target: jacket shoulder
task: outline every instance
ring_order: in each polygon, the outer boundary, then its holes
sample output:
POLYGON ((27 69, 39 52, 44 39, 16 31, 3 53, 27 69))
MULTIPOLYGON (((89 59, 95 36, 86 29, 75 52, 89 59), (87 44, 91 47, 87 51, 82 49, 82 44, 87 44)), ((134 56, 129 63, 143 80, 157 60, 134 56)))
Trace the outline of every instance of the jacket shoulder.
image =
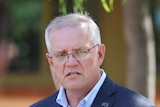
POLYGON ((52 106, 57 107, 62 107, 56 103, 56 99, 58 94, 58 92, 55 93, 37 102, 30 106, 31 107, 54 107, 52 106))
POLYGON ((100 102, 100 103, 105 102, 109 103, 113 107, 155 107, 154 104, 151 103, 147 98, 140 94, 136 92, 122 86, 115 83, 107 76, 102 86, 99 91, 93 104, 94 105, 95 105, 100 102))
POLYGON ((133 105, 137 107, 155 107, 146 97, 141 94, 129 89, 119 85, 116 85, 116 94, 111 97, 114 97, 117 101, 117 103, 119 98, 120 99, 122 100, 119 100, 119 101, 124 102, 126 102, 123 104, 133 105))

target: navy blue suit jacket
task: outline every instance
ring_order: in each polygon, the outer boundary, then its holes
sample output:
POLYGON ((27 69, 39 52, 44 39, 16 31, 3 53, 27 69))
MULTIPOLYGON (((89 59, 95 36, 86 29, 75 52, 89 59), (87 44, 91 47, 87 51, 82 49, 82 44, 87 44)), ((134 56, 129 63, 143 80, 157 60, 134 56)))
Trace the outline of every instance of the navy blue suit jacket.
MULTIPOLYGON (((97 95, 93 102, 91 107, 155 107, 148 99, 141 95, 137 93, 119 85, 115 84, 113 81, 108 78, 110 77, 106 77, 106 78, 97 95)), ((62 107, 57 103, 56 102, 56 98, 58 94, 58 92, 57 92, 52 95, 32 105, 31 107, 62 107)))

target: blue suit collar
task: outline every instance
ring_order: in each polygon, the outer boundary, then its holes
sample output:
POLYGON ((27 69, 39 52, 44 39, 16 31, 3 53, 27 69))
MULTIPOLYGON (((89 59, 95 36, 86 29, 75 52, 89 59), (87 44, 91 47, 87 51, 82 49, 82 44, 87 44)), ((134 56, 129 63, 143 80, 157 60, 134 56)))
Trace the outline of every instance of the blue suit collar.
POLYGON ((110 80, 108 76, 107 76, 104 82, 97 95, 95 99, 94 100, 94 101, 91 107, 111 107, 114 102, 114 99, 110 97, 116 92, 115 84, 111 81, 113 80, 110 80))

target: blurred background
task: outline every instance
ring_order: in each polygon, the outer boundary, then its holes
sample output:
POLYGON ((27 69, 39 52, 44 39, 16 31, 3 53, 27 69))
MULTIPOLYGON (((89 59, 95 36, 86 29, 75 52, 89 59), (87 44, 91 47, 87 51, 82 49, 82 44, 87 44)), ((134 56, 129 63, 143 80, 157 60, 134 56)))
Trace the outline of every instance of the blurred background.
MULTIPOLYGON (((85 11, 89 12, 100 28, 102 37, 102 41, 107 47, 105 62, 102 66, 110 77, 116 82, 124 86, 132 89, 142 94, 147 97, 158 106, 160 106, 160 0, 128 0, 124 3, 121 1, 115 1, 111 12, 106 12, 101 3, 100 0, 84 0, 83 4, 85 11)), ((46 49, 44 41, 44 31, 48 23, 55 17, 61 14, 59 11, 60 7, 59 2, 60 0, 0 0, 0 107, 27 107, 33 103, 47 96, 56 91, 52 79, 46 58, 45 57, 46 49)), ((67 8, 67 12, 72 12, 74 5, 73 0, 66 3, 67 8)))

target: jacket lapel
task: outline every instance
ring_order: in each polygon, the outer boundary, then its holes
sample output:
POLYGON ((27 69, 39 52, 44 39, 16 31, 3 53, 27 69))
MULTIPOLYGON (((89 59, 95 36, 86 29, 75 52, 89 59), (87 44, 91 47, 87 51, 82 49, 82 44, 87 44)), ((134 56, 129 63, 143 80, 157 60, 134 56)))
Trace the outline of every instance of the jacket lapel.
POLYGON ((111 98, 111 94, 112 96, 116 91, 114 83, 110 80, 108 76, 107 76, 103 84, 102 85, 102 86, 99 91, 91 107, 111 107, 114 102, 114 100, 115 99, 111 98))

